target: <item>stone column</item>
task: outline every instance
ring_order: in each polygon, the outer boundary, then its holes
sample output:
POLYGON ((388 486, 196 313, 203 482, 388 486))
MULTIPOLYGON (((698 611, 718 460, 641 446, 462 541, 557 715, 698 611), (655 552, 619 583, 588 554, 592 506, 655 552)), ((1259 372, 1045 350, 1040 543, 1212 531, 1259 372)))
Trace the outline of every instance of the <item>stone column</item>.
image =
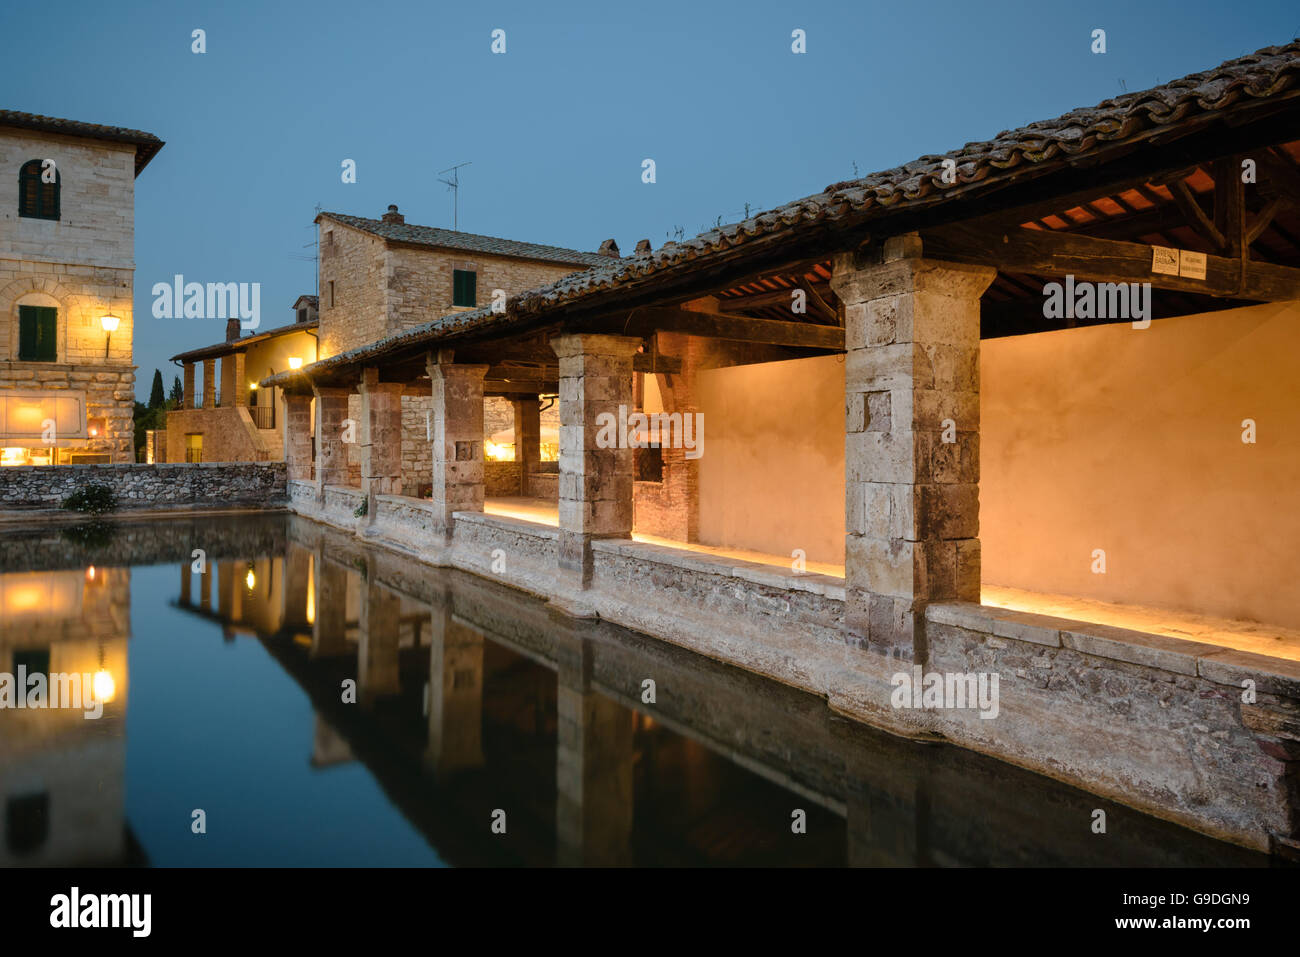
POLYGON ((397 694, 400 690, 399 677, 399 652, 400 596, 380 586, 362 581, 359 619, 360 629, 358 648, 358 702, 364 706, 372 706, 378 697, 397 694))
POLYGON ((202 408, 210 409, 215 407, 216 403, 216 359, 204 359, 203 364, 203 370, 204 387, 202 408))
POLYGON ((849 642, 889 656, 925 662, 924 611, 929 601, 980 600, 980 565, 978 483, 980 296, 996 275, 995 269, 922 259, 919 238, 915 234, 888 239, 877 262, 864 262, 847 253, 835 256, 832 285, 846 309, 846 637, 849 642))
POLYGON ((434 598, 431 620, 431 648, 428 711, 428 732, 425 762, 433 770, 443 772, 481 766, 485 760, 482 750, 482 705, 484 666, 483 634, 454 618, 451 592, 443 591, 434 598))
POLYGON ((199 407, 199 398, 195 392, 195 369, 193 363, 184 363, 183 368, 183 394, 181 408, 186 409, 191 409, 199 407))
POLYGON ((449 541, 452 532, 454 511, 482 511, 484 503, 484 439, 483 384, 488 365, 453 364, 451 351, 445 350, 429 357, 428 366, 432 389, 432 502, 441 532, 449 541))
POLYGON ((360 386, 362 401, 361 419, 362 489, 367 497, 367 510, 368 522, 373 522, 377 511, 375 496, 401 494, 402 417, 401 400, 403 388, 402 383, 382 383, 378 381, 378 368, 366 368, 360 386))
POLYGON ((631 864, 630 842, 634 808, 634 781, 633 716, 627 708, 591 688, 593 650, 591 642, 576 636, 557 636, 557 864, 564 866, 617 866, 631 864))
POLYGON ((540 401, 537 397, 512 399, 515 440, 515 455, 521 471, 520 494, 524 496, 532 495, 529 486, 530 471, 540 463, 540 401))
POLYGON ((632 402, 632 357, 642 342, 640 338, 590 334, 568 334, 550 340, 559 360, 560 417, 559 534, 559 565, 579 574, 584 585, 591 579, 591 540, 630 537, 633 521, 633 450, 628 447, 624 436, 618 436, 621 405, 630 414, 632 402), (612 420, 602 418, 603 413, 613 417, 614 429, 600 427, 612 420))
POLYGON ((243 351, 227 354, 221 358, 221 400, 222 407, 234 408, 248 406, 248 385, 245 372, 246 362, 246 355, 243 351))
POLYGON ((315 408, 316 466, 315 472, 319 499, 323 499, 324 488, 328 486, 346 486, 348 478, 348 449, 343 440, 350 390, 342 388, 330 388, 314 387, 315 408))
POLYGON ((313 426, 311 418, 311 408, 312 396, 282 392, 284 407, 282 417, 283 449, 288 479, 309 481, 312 477, 313 464, 311 459, 313 426))

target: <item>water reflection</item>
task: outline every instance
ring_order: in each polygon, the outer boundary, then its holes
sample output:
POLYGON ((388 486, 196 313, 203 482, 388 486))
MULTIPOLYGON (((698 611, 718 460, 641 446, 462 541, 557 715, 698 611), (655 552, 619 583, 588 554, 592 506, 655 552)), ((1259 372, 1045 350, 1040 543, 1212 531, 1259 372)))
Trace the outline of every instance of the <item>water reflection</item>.
MULTIPOLYGON (((222 782, 248 796, 222 828, 256 841, 296 827, 313 850, 277 863, 384 864, 399 860, 373 829, 376 815, 337 775, 361 772, 407 824, 404 840, 424 843, 441 862, 459 865, 1261 865, 1265 858, 1176 828, 1032 774, 953 748, 905 742, 833 717, 823 701, 604 623, 566 618, 532 597, 464 574, 427 568, 299 518, 260 516, 121 526, 110 542, 79 543, 39 530, 0 543, 0 661, 112 674, 117 693, 101 721, 85 721, 79 712, 0 711, 0 790, 6 809, 4 864, 132 863, 146 860, 124 818, 124 789, 166 784, 185 794, 191 770, 157 740, 157 711, 134 729, 130 779, 125 728, 132 574, 172 584, 137 595, 132 665, 139 677, 163 647, 189 664, 185 682, 217 682, 199 661, 213 643, 260 650, 239 660, 240 676, 261 698, 218 697, 201 718, 215 764, 224 748, 237 755, 247 780, 222 782), (324 812, 308 804, 289 817, 276 813, 278 769, 304 767, 343 803, 366 851, 346 854, 311 828, 324 826, 324 812), (1091 834, 1091 811, 1106 808, 1110 834, 1091 834), (256 748, 237 727, 257 707, 256 748), (302 728, 299 739, 280 743, 277 726, 302 728), (311 721, 291 724, 306 697, 311 721), (164 612, 179 616, 184 627, 166 626, 164 612), (137 639, 170 629, 155 645, 137 639)), ((195 845, 153 837, 167 861, 205 863, 195 845)), ((136 832, 158 833, 157 821, 136 819, 136 832)))

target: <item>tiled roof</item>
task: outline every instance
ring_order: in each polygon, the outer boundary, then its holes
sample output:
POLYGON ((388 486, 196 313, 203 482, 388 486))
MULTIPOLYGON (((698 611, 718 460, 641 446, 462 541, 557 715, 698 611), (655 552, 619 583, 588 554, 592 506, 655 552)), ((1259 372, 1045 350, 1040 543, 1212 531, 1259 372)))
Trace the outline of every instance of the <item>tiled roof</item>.
POLYGON ((188 363, 206 359, 218 358, 225 355, 244 350, 251 345, 258 344, 267 340, 295 332, 313 330, 317 329, 319 324, 317 319, 305 322, 297 322, 234 340, 202 347, 173 356, 169 361, 188 363))
POLYGON ((132 144, 136 145, 135 172, 137 176, 165 143, 153 134, 133 129, 95 124, 8 110, 0 110, 0 127, 16 128, 132 144))
POLYGON ((390 241, 419 245, 582 266, 606 265, 613 259, 600 254, 437 228, 401 223, 394 223, 330 212, 321 212, 320 217, 328 217, 346 225, 374 234, 390 241))
POLYGON ((710 230, 682 243, 667 243, 658 250, 604 263, 510 298, 503 313, 495 313, 488 307, 444 317, 352 351, 332 356, 309 368, 323 372, 469 332, 491 332, 599 292, 608 292, 661 273, 673 274, 709 265, 723 254, 763 239, 782 241, 829 228, 841 229, 879 219, 899 210, 984 195, 1030 172, 1059 170, 1082 159, 1104 163, 1110 153, 1158 135, 1176 133, 1214 115, 1250 107, 1255 102, 1300 97, 1300 40, 1283 46, 1271 47, 1151 89, 1106 100, 1094 107, 1076 109, 1060 117, 998 134, 993 140, 970 144, 948 155, 928 155, 899 167, 828 186, 825 190, 741 222, 710 230), (944 183, 945 159, 956 161, 954 183, 944 183))

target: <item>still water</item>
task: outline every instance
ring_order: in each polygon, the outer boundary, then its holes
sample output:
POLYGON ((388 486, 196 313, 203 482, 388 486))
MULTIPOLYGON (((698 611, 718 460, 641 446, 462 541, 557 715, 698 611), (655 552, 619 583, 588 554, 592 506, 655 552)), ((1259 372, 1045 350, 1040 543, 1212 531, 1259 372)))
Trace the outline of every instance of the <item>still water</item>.
POLYGON ((429 568, 300 518, 268 514, 12 531, 0 535, 0 670, 86 674, 111 697, 97 721, 76 710, 0 709, 0 797, 5 817, 0 862, 6 866, 128 864, 163 866, 476 866, 625 865, 674 866, 1265 865, 1264 857, 1197 835, 1055 782, 952 747, 903 741, 832 716, 823 701, 608 624, 563 617, 535 598, 458 572, 429 568), (1095 808, 1107 810, 1107 834, 1091 833, 1095 808))

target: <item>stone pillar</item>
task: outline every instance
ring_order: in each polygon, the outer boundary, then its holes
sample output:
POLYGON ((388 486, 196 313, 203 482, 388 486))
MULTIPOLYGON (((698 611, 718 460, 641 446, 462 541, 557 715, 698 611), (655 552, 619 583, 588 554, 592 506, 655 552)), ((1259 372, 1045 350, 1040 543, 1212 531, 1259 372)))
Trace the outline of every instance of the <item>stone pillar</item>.
POLYGON ((284 458, 287 464, 287 479, 311 481, 313 468, 311 457, 313 428, 311 413, 312 396, 284 392, 282 422, 284 458))
POLYGON ((919 238, 914 234, 888 239, 877 262, 864 262, 847 253, 835 256, 832 285, 844 305, 846 318, 846 637, 849 642, 892 657, 925 661, 924 610, 929 601, 980 600, 980 565, 978 483, 980 296, 996 275, 995 269, 921 259, 919 238))
POLYGON ((204 387, 202 408, 210 409, 215 407, 216 403, 216 359, 204 359, 203 364, 204 374, 203 372, 204 387))
MULTIPOLYGON (((659 333, 655 336, 658 354, 681 360, 681 371, 672 374, 658 373, 655 377, 664 412, 679 415, 684 427, 689 425, 692 449, 685 448, 685 430, 679 443, 661 434, 660 459, 663 467, 660 483, 641 483, 635 486, 635 530, 687 543, 698 542, 700 514, 699 493, 699 467, 703 449, 703 420, 699 413, 696 386, 705 340, 680 333, 659 333)), ((641 450, 640 455, 651 454, 646 450, 641 450)), ((645 403, 643 394, 640 401, 643 408, 645 403)))
POLYGON ((377 697, 399 694, 399 651, 400 597, 394 592, 380 586, 362 581, 361 605, 359 617, 360 631, 358 647, 358 702, 364 706, 373 705, 377 697))
POLYGON ((313 570, 316 577, 314 588, 315 610, 315 619, 313 623, 311 657, 325 657, 347 653, 347 601, 349 592, 347 571, 342 567, 325 559, 323 548, 317 550, 313 570))
POLYGON ((521 496, 528 496, 532 494, 529 487, 530 471, 540 463, 540 401, 537 397, 512 399, 514 424, 516 460, 519 464, 521 473, 520 492, 521 496))
POLYGON ((183 368, 183 394, 181 408, 186 409, 199 408, 199 398, 195 392, 195 369, 193 363, 184 363, 183 368))
POLYGON ((314 387, 315 410, 316 466, 315 470, 318 499, 323 499, 324 488, 328 486, 346 486, 348 478, 348 449, 343 440, 345 425, 348 415, 348 401, 350 389, 314 387))
POLYGON ((221 406, 229 408, 248 406, 248 383, 246 379, 246 354, 242 351, 225 355, 221 359, 221 406))
POLYGON ((630 842, 634 808, 633 714, 619 703, 595 692, 591 687, 593 649, 590 641, 577 636, 557 637, 557 763, 556 786, 557 864, 564 866, 617 866, 631 864, 630 842))
POLYGON ((483 381, 489 366, 453 364, 451 351, 444 350, 427 361, 432 389, 432 502, 441 533, 449 540, 452 532, 454 511, 484 511, 484 451, 483 381))
POLYGON ((432 630, 428 709, 428 731, 425 763, 437 773, 482 766, 484 759, 482 749, 482 705, 484 666, 483 634, 454 618, 451 593, 443 590, 434 600, 431 618, 432 630))
POLYGON ((642 342, 640 338, 590 334, 566 334, 550 341, 559 359, 560 419, 559 532, 559 565, 579 574, 584 585, 591 579, 591 540, 603 538, 629 538, 633 522, 633 451, 622 436, 609 436, 618 429, 620 407, 632 412, 632 357, 642 342), (612 415, 615 429, 600 431, 602 413, 612 415))
POLYGON ((378 368, 366 368, 360 386, 362 401, 361 417, 362 489, 367 496, 367 513, 369 522, 373 522, 377 511, 376 495, 394 495, 402 492, 402 415, 401 400, 403 385, 399 383, 382 383, 378 381, 378 368))

